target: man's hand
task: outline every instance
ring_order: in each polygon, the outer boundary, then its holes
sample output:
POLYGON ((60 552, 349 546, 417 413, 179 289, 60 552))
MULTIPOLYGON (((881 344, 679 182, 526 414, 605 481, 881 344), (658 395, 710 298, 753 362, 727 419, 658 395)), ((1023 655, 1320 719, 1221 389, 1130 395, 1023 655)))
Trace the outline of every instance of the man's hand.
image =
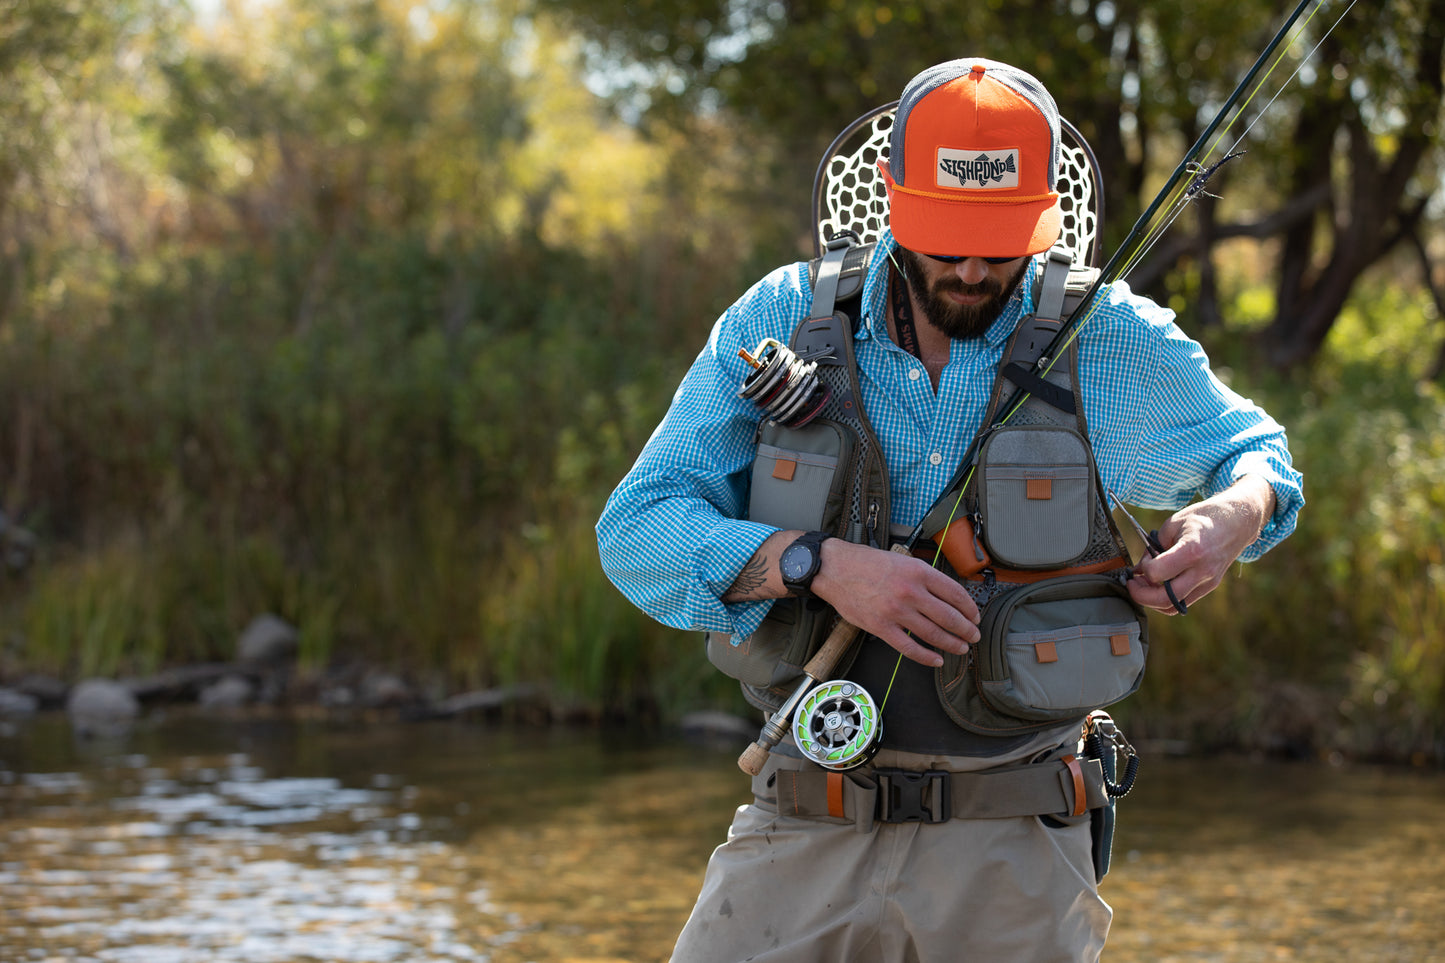
POLYGON ((979 639, 979 609, 964 587, 918 558, 831 538, 823 544, 821 569, 811 585, 814 594, 831 604, 841 617, 892 646, 908 659, 930 667, 942 666, 943 658, 935 649, 960 655, 979 639))
MULTIPOLYGON (((821 566, 811 585, 813 594, 833 606, 839 615, 865 632, 875 635, 910 659, 930 667, 942 666, 943 657, 920 642, 942 651, 961 654, 979 639, 977 604, 961 585, 918 558, 832 538, 823 542, 820 555, 821 566)), ((790 594, 777 567, 780 555, 803 532, 786 530, 773 533, 763 543, 723 597, 724 602, 785 597, 790 594)))
POLYGON ((1157 556, 1146 556, 1136 567, 1128 586, 1131 596, 1142 606, 1166 614, 1175 614, 1176 610, 1163 586, 1168 579, 1176 596, 1187 605, 1192 605, 1213 591, 1241 552, 1254 541, 1274 511, 1275 497, 1268 483, 1258 476, 1249 475, 1241 479, 1224 492, 1180 510, 1161 526, 1158 534, 1165 551, 1157 556))

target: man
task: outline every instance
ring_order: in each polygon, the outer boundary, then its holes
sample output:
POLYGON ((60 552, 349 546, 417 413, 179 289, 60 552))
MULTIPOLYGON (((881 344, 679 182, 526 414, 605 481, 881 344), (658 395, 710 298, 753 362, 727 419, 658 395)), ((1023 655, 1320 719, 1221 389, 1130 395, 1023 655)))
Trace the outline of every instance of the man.
MULTIPOLYGON (((886 695, 881 749, 870 763, 842 777, 821 771, 788 739, 776 748, 708 868, 700 897, 675 950, 675 960, 891 960, 1074 961, 1099 957, 1112 913, 1098 895, 1087 817, 930 812, 928 821, 885 822, 877 797, 880 774, 940 773, 956 781, 1070 765, 1079 742, 1079 720, 1008 739, 987 740, 952 723, 933 694, 932 670, 980 642, 980 607, 963 583, 923 559, 836 537, 809 541, 810 570, 785 582, 778 560, 805 532, 747 520, 749 483, 761 413, 736 393, 751 371, 739 354, 769 336, 785 343, 810 310, 809 267, 795 263, 765 277, 720 317, 655 433, 609 502, 597 526, 604 568, 626 596, 664 624, 748 638, 778 599, 809 592, 867 634, 845 676, 886 695), (815 775, 847 801, 809 809, 794 797, 815 775)), ((981 58, 933 66, 910 82, 898 107, 887 168, 891 222, 868 265, 853 345, 861 400, 887 464, 893 528, 907 532, 929 511, 979 430, 1005 346, 1034 303, 1034 285, 1061 230, 1056 173, 1060 128, 1053 100, 1036 79, 1015 68, 981 58), (985 170, 959 163, 983 155, 996 160, 985 170)), ((1290 533, 1303 499, 1280 426, 1213 378, 1201 347, 1178 330, 1171 313, 1117 283, 1104 293, 1079 339, 1077 368, 1090 442, 1104 488, 1134 504, 1175 511, 1158 532, 1163 551, 1135 566, 1126 591, 1139 605, 1168 615, 1212 592, 1235 559, 1254 560, 1290 533)))

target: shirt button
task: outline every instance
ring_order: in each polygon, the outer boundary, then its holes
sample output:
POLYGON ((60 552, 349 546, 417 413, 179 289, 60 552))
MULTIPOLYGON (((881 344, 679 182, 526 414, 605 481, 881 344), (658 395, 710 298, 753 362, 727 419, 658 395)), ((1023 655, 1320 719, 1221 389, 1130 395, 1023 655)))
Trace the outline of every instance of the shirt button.
POLYGON ((930 464, 936 466, 942 463, 943 457, 939 452, 930 453, 929 460, 930 464))
POLYGON ((921 372, 916 368, 910 368, 908 375, 909 379, 916 382, 921 376, 921 372))

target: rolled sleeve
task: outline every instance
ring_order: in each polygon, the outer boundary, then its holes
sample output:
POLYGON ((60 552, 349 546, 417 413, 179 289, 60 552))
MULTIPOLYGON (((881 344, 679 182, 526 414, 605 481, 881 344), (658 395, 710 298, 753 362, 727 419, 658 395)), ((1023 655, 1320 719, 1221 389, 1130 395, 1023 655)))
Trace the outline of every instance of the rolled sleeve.
POLYGON ((1295 529, 1299 512, 1304 504, 1301 474, 1292 468, 1288 449, 1267 448, 1243 452, 1227 461, 1216 475, 1216 490, 1221 492, 1248 475, 1258 476, 1269 484, 1275 495, 1275 508, 1270 518, 1262 529, 1258 538, 1241 553, 1239 560, 1247 562, 1256 560, 1289 536, 1295 529))
POLYGON ((596 526, 603 571, 627 598, 658 621, 676 628, 751 634, 772 606, 771 600, 728 604, 720 600, 775 527, 745 520, 746 498, 759 416, 755 407, 736 395, 749 370, 738 356, 738 347, 754 348, 757 341, 791 322, 788 312, 797 312, 799 284, 797 265, 777 271, 762 281, 718 319, 708 341, 677 390, 668 411, 628 473, 611 496, 596 526))
POLYGON ((1091 354, 1095 365, 1084 385, 1108 385, 1104 391, 1093 388, 1098 417, 1091 413, 1091 425, 1105 426, 1096 450, 1102 475, 1114 479, 1127 502, 1151 509, 1178 510, 1198 499, 1218 494, 1247 475, 1258 475, 1269 483, 1276 496, 1276 509, 1261 534, 1240 556, 1241 561, 1254 561, 1291 534, 1304 501, 1301 475, 1293 468, 1284 429, 1262 409, 1217 379, 1202 346, 1179 330, 1170 311, 1130 295, 1121 283, 1109 298, 1091 354))

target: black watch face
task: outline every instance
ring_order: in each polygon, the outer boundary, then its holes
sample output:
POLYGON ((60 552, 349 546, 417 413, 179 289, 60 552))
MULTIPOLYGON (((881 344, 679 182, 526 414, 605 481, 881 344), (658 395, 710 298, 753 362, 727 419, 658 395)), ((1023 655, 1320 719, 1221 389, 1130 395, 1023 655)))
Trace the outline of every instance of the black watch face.
POLYGON ((781 573, 785 581, 795 581, 803 579, 809 575, 814 564, 814 553, 809 546, 793 544, 789 546, 782 555, 779 563, 781 573))

